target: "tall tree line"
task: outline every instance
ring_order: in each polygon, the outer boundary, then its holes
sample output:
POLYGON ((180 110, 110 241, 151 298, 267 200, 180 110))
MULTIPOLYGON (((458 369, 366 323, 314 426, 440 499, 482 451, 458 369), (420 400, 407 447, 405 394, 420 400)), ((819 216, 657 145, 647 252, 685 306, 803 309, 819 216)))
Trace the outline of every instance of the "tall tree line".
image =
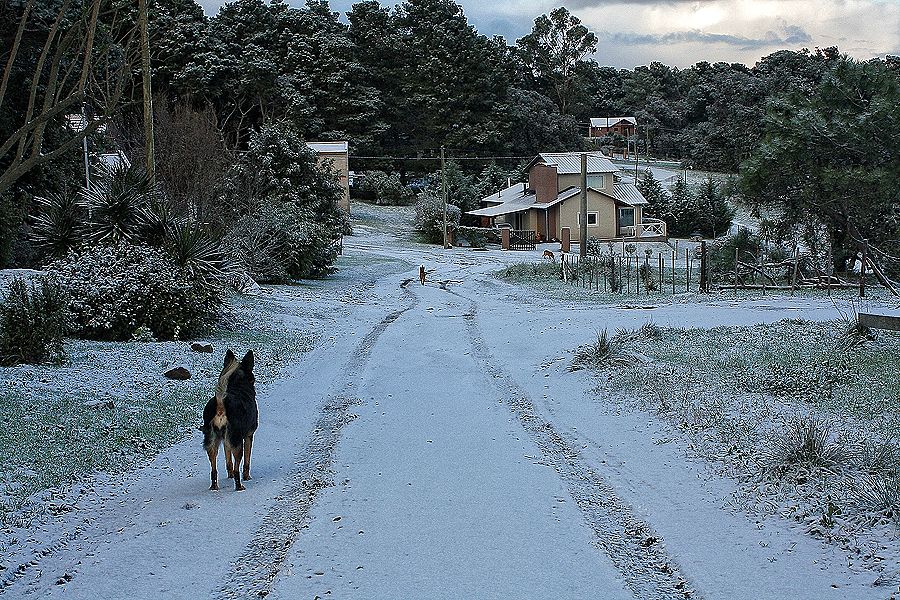
MULTIPOLYGON (((753 65, 700 62, 684 70, 657 62, 627 70, 604 66, 595 34, 562 6, 536 18, 531 32, 514 42, 480 34, 454 0, 409 0, 388 7, 375 0, 361 0, 341 19, 325 0, 308 0, 302 8, 291 7, 283 0, 233 0, 207 18, 195 0, 149 0, 154 89, 159 95, 157 124, 183 129, 209 146, 207 155, 230 155, 214 167, 225 170, 247 148, 254 133, 268 123, 286 123, 301 139, 349 139, 354 156, 432 157, 442 145, 458 156, 528 156, 540 151, 581 150, 590 117, 634 115, 640 124, 636 141, 642 153, 679 160, 700 168, 762 174, 760 153, 784 149, 775 142, 802 128, 815 130, 821 123, 790 117, 793 108, 814 107, 844 119, 857 116, 833 108, 861 76, 853 75, 864 64, 882 75, 868 88, 876 107, 884 107, 879 131, 897 131, 894 89, 899 71, 892 59, 862 63, 841 55, 836 48, 774 52, 753 65)), ((117 90, 118 110, 112 129, 118 143, 141 161, 139 80, 121 82, 122 73, 137 74, 123 61, 114 80, 102 82, 103 70, 92 71, 83 104, 102 107, 104 119, 113 116, 107 98, 91 98, 105 88, 117 90)), ((7 231, 28 214, 28 198, 46 188, 63 188, 78 170, 78 147, 36 167, 0 193, 1 223, 7 231)), ((34 2, 46 12, 26 30, 10 82, 28 82, 53 23, 54 8, 67 1, 34 2)), ((102 4, 97 55, 121 47, 121 57, 130 58, 129 3, 122 0, 91 0, 102 4)), ((883 187, 897 165, 887 162, 876 175, 856 176, 854 187, 880 198, 893 198, 883 187)), ((0 138, 16 133, 23 106, 9 94, 0 104, 0 138)), ((861 137, 853 134, 841 142, 854 150, 819 144, 840 165, 853 158, 865 170, 872 160, 856 159, 861 137)), ((174 158, 161 168, 164 188, 192 190, 210 188, 174 180, 189 176, 174 158)), ((774 194, 761 191, 770 179, 760 174, 742 189, 756 203, 766 203, 774 194)), ((58 113, 41 128, 46 140, 67 139, 64 117, 58 113)), ((3 48, 14 47, 16 19, 2 19, 3 48)), ((435 163, 413 162, 401 166, 433 171, 435 163)), ((8 168, 15 154, 0 155, 0 172, 8 168)), ((8 0, 0 0, 5 15, 16 11, 8 0)), ((797 134, 802 141, 818 141, 814 134, 797 134)), ((182 131, 173 129, 168 139, 177 140, 182 131)), ((373 165, 397 167, 397 163, 382 161, 373 165)), ((10 57, 8 49, 0 58, 1 65, 10 57)), ((817 162, 796 169, 820 168, 817 162)))

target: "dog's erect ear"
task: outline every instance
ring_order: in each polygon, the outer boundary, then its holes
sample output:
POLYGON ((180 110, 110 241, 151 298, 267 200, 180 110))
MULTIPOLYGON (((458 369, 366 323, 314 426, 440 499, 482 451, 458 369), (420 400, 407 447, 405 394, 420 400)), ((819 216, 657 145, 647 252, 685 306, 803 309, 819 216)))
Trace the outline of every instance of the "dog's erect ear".
POLYGON ((224 360, 223 368, 229 367, 229 365, 237 360, 235 355, 231 349, 228 349, 225 355, 224 360))
POLYGON ((252 373, 254 365, 254 355, 252 350, 249 350, 241 361, 240 365, 242 369, 245 373, 252 373))

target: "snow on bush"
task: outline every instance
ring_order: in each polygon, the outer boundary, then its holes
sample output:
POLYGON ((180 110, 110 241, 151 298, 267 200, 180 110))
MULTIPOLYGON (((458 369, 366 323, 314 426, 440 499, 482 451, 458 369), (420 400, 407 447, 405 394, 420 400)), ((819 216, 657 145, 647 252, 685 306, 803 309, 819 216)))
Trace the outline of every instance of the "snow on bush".
POLYGON ((56 274, 69 297, 69 305, 78 335, 91 339, 110 340, 129 340, 140 328, 147 328, 157 340, 186 339, 200 332, 214 320, 221 302, 217 292, 192 278, 188 272, 176 266, 162 250, 143 246, 120 244, 99 246, 86 249, 80 254, 72 253, 50 266, 50 271, 56 274))
MULTIPOLYGON (((427 241, 431 243, 441 243, 443 239, 444 209, 444 203, 440 193, 427 189, 419 194, 416 204, 416 226, 424 235, 427 241)), ((459 224, 461 213, 460 208, 451 204, 447 204, 447 223, 449 231, 455 229, 459 224)))
POLYGON ((0 306, 0 364, 7 366, 25 363, 35 364, 58 361, 64 357, 63 338, 70 328, 70 319, 66 304, 66 298, 59 284, 53 278, 43 277, 30 283, 17 276, 9 283, 6 296, 0 306))

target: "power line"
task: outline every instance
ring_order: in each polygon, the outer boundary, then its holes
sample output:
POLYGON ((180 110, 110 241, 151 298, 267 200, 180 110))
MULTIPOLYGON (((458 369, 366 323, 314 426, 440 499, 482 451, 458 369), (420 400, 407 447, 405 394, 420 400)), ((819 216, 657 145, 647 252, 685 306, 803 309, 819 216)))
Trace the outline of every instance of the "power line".
MULTIPOLYGON (((407 157, 385 156, 367 156, 349 155, 349 159, 376 160, 413 161, 431 161, 440 162, 441 156, 429 157, 407 157)), ((452 157, 451 160, 458 161, 479 161, 502 160, 529 160, 535 157, 534 156, 497 156, 475 157, 452 157)))

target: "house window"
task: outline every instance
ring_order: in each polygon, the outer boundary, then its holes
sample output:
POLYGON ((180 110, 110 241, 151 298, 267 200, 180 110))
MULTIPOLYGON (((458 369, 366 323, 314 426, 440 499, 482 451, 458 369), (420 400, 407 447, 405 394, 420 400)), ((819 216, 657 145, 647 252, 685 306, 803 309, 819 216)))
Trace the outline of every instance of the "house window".
POLYGON ((605 186, 605 176, 601 174, 597 175, 587 175, 587 184, 589 188, 599 189, 603 189, 605 186))
POLYGON ((635 225, 634 208, 619 208, 619 227, 630 227, 635 225))
MULTIPOLYGON (((587 212, 587 223, 589 227, 594 227, 598 226, 599 220, 599 212, 587 212)), ((579 211, 577 220, 579 227, 581 224, 581 214, 579 211)))

